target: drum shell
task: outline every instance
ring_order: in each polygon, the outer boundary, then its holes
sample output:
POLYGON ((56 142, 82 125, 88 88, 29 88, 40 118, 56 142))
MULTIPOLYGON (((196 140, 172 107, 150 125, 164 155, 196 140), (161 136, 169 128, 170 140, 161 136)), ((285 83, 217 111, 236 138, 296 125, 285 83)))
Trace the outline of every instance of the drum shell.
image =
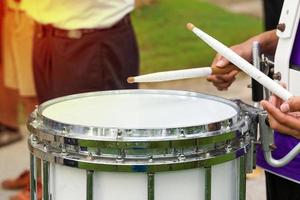
MULTIPOLYGON (((149 195, 156 199, 167 199, 159 190, 168 184, 167 189, 175 195, 169 195, 171 199, 181 199, 180 194, 186 197, 186 192, 195 193, 191 199, 205 199, 209 196, 213 199, 220 199, 219 192, 214 193, 222 182, 230 188, 223 192, 223 199, 240 199, 240 195, 244 197, 245 167, 244 155, 249 147, 249 136, 247 132, 248 127, 243 116, 238 115, 233 119, 198 127, 167 129, 162 131, 176 131, 176 137, 168 137, 163 140, 152 139, 142 140, 127 140, 122 136, 113 141, 109 140, 94 140, 87 138, 77 138, 72 135, 68 126, 64 124, 57 126, 56 122, 50 122, 44 119, 37 110, 29 121, 28 126, 31 133, 28 144, 32 154, 32 159, 41 158, 44 162, 44 174, 54 182, 62 182, 58 187, 47 181, 48 192, 58 199, 71 199, 80 196, 88 196, 90 188, 77 193, 73 191, 77 184, 88 183, 87 172, 93 172, 92 196, 102 197, 106 199, 118 199, 118 196, 113 197, 104 191, 100 192, 99 185, 105 185, 111 177, 116 177, 113 184, 122 183, 126 185, 122 180, 132 180, 132 188, 140 187, 136 197, 132 196, 128 199, 139 199, 143 198, 150 199, 149 195), (202 186, 202 190, 188 190, 184 181, 176 181, 177 179, 182 180, 190 176, 193 187, 198 188, 202 186), (188 134, 190 130, 206 130, 202 137, 196 134, 188 134), (149 182, 155 173, 154 182, 152 196, 149 192, 149 182), (103 149, 113 148, 113 156, 103 154, 103 149), (51 123, 60 128, 47 129, 51 123), (68 181, 58 181, 67 179, 72 174, 77 174, 68 181), (59 188, 65 188, 63 193, 57 192, 59 188), (133 153, 137 151, 142 152, 143 156, 133 153), (167 149, 167 153, 162 153, 161 149, 167 149), (159 152, 153 156, 148 154, 154 152, 159 152), (97 152, 100 147, 102 152, 97 152), (75 187, 69 187, 73 183, 75 187), (147 148, 147 153, 143 152, 147 148)), ((118 134, 123 135, 124 130, 113 130, 118 134)), ((77 130, 84 130, 84 127, 77 127, 77 130)), ((129 186, 124 192, 131 190, 129 186)), ((121 191, 118 185, 117 189, 121 191)))

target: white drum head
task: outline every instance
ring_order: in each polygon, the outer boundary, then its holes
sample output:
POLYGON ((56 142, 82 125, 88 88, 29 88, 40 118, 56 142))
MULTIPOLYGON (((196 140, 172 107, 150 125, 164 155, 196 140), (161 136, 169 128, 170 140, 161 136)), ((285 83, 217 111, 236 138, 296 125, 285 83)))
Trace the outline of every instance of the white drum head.
POLYGON ((232 118, 237 115, 237 109, 226 101, 222 101, 218 98, 215 99, 205 95, 194 96, 190 95, 183 95, 184 92, 175 93, 174 91, 170 94, 164 91, 160 95, 159 91, 156 93, 139 92, 135 93, 100 93, 89 96, 85 96, 58 101, 47 106, 42 111, 42 115, 55 121, 67 124, 98 127, 109 128, 142 129, 151 129, 172 128, 198 126, 226 120, 232 118))

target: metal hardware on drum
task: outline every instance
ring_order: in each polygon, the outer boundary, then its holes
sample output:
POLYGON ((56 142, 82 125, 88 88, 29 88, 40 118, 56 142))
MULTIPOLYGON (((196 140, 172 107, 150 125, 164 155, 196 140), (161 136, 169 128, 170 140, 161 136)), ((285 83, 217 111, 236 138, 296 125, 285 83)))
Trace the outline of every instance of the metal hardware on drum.
POLYGON ((252 173, 253 169, 255 169, 256 165, 256 146, 255 144, 258 140, 257 128, 259 120, 259 116, 262 111, 260 108, 257 108, 244 103, 240 100, 234 100, 235 103, 241 108, 242 114, 246 120, 249 127, 248 132, 249 132, 248 136, 248 140, 250 141, 248 154, 247 152, 246 157, 246 172, 248 173, 252 173))
MULTIPOLYGON (((255 105, 253 106, 258 107, 259 107, 259 102, 264 99, 263 86, 254 79, 252 77, 251 81, 252 89, 252 101, 253 101, 255 105)), ((254 41, 252 46, 252 50, 253 64, 258 70, 262 71, 261 68, 260 48, 260 46, 259 42, 255 41, 254 41)))
MULTIPOLYGON (((276 149, 276 147, 274 143, 274 140, 273 131, 269 126, 267 118, 267 113, 263 111, 262 111, 257 115, 259 119, 259 131, 261 136, 260 141, 261 139, 260 143, 262 146, 262 150, 263 148, 265 158, 269 165, 273 166, 274 167, 281 167, 287 164, 299 153, 300 153, 300 145, 298 145, 291 150, 286 156, 279 160, 275 160, 272 156, 271 152, 276 149)), ((254 44, 253 53, 254 63, 256 67, 260 68, 261 71, 268 76, 276 80, 280 81, 282 76, 280 72, 275 72, 274 67, 274 63, 271 59, 266 56, 262 54, 260 59, 259 51, 259 47, 258 44, 254 44), (258 61, 261 60, 260 62, 258 61)), ((264 99, 269 99, 270 95, 270 91, 266 88, 264 88, 265 92, 264 93, 264 99)), ((256 90, 251 92, 255 95, 256 90)), ((251 158, 255 158, 255 156, 251 156, 251 158)), ((255 144, 251 144, 252 147, 255 144)), ((262 100, 261 98, 258 100, 262 100)))
POLYGON ((32 154, 30 154, 30 188, 31 188, 30 192, 31 200, 37 200, 37 175, 36 177, 37 172, 36 165, 37 167, 36 161, 36 157, 32 154))
POLYGON ((155 188, 154 190, 155 186, 154 188, 155 181, 154 183, 155 179, 155 174, 153 173, 149 173, 147 174, 148 188, 148 200, 154 200, 155 188))
POLYGON ((87 180, 86 179, 87 184, 86 184, 87 186, 87 190, 86 188, 87 194, 86 200, 93 200, 93 181, 94 171, 90 170, 87 170, 86 178, 87 180))
POLYGON ((42 169, 43 173, 43 184, 42 182, 43 186, 43 200, 49 200, 50 196, 49 198, 49 162, 47 161, 43 161, 43 171, 42 169))
POLYGON ((239 180, 240 187, 239 188, 240 192, 239 190, 239 200, 245 200, 246 198, 246 168, 245 163, 246 161, 244 156, 243 156, 239 158, 240 160, 240 164, 239 169, 240 173, 239 180))
POLYGON ((262 146, 264 152, 264 156, 268 164, 274 167, 281 167, 287 164, 293 159, 300 153, 300 144, 296 145, 289 153, 282 158, 278 160, 277 160, 272 157, 272 150, 273 152, 275 146, 274 144, 274 140, 273 131, 266 122, 267 117, 267 113, 266 112, 259 114, 259 124, 261 136, 262 146))
POLYGON ((205 200, 211 200, 211 181, 212 177, 210 176, 212 176, 211 167, 206 167, 205 170, 205 200))
MULTIPOLYGON (((189 199, 216 200, 223 198, 222 194, 216 192, 216 188, 220 188, 219 183, 224 183, 227 196, 224 200, 236 200, 245 199, 245 173, 253 168, 254 144, 256 140, 256 131, 258 110, 239 101, 231 101, 216 97, 190 92, 162 90, 125 90, 121 91, 109 91, 74 95, 52 100, 41 105, 31 117, 28 125, 31 135, 28 140, 28 144, 31 155, 31 172, 36 171, 35 158, 43 159, 43 183, 44 199, 61 200, 69 198, 90 200, 100 198, 106 200, 113 200, 121 198, 109 193, 104 188, 117 188, 119 184, 127 188, 124 192, 138 196, 129 199, 167 200, 176 198, 181 195, 185 199, 192 187, 196 189, 189 195, 189 199), (202 102, 219 107, 218 113, 223 109, 228 109, 233 114, 219 115, 205 113, 206 117, 202 119, 191 115, 198 116, 199 112, 194 108, 188 113, 196 123, 185 122, 191 126, 168 126, 160 128, 114 127, 89 126, 84 124, 75 124, 48 117, 44 111, 60 104, 85 101, 92 99, 111 98, 120 98, 119 102, 123 102, 123 96, 129 98, 131 102, 138 97, 144 100, 147 107, 153 96, 160 101, 181 102, 189 102, 193 103, 202 102), (81 182, 87 186, 83 189, 75 186, 81 182), (180 182, 188 177, 189 186, 180 182), (203 124, 200 120, 206 120, 206 118, 213 118, 203 124), (63 191, 59 190, 60 187, 65 187, 63 191), (61 176, 68 176, 68 178, 61 178, 61 176), (233 173, 238 175, 232 178, 233 173)), ((31 187, 32 197, 36 197, 36 177, 33 172, 31 187)), ((172 113, 172 109, 168 112, 157 109, 157 112, 172 113)), ((180 111, 180 115, 186 119, 184 111, 180 111)), ((122 193, 122 189, 118 187, 118 194, 122 193)), ((138 118, 147 121, 146 115, 141 115, 146 118, 138 118)), ((161 109, 165 108, 166 103, 163 103, 161 109)), ((70 106, 70 108, 78 108, 78 106, 70 106)), ((129 103, 129 107, 136 105, 129 103)), ((146 112, 152 112, 154 108, 146 112)))

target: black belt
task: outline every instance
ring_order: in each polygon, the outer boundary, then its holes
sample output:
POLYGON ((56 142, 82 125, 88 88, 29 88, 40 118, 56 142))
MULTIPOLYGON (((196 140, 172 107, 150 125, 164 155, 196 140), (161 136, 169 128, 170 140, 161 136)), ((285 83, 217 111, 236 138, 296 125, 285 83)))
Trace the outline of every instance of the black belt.
POLYGON ((95 28, 87 29, 81 29, 69 30, 61 29, 57 28, 50 24, 46 25, 38 24, 37 22, 35 31, 37 37, 40 38, 47 36, 53 36, 66 38, 73 39, 79 39, 83 37, 85 35, 91 33, 97 32, 101 32, 117 28, 125 24, 127 24, 130 22, 130 18, 129 15, 126 15, 125 17, 116 24, 110 28, 99 29, 95 28))

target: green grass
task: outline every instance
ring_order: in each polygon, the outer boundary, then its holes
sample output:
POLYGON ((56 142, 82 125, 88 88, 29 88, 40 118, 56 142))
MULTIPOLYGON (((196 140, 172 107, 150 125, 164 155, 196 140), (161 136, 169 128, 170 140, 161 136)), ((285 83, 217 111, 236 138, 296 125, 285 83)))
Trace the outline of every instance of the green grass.
POLYGON ((262 21, 256 18, 244 15, 231 13, 209 3, 198 0, 157 0, 157 3, 137 10, 133 13, 133 23, 135 27, 141 53, 141 74, 152 72, 187 68, 192 67, 209 65, 214 57, 215 52, 192 33, 185 28, 186 22, 191 22, 219 40, 227 45, 231 45, 241 42, 254 35, 262 31, 262 21))

